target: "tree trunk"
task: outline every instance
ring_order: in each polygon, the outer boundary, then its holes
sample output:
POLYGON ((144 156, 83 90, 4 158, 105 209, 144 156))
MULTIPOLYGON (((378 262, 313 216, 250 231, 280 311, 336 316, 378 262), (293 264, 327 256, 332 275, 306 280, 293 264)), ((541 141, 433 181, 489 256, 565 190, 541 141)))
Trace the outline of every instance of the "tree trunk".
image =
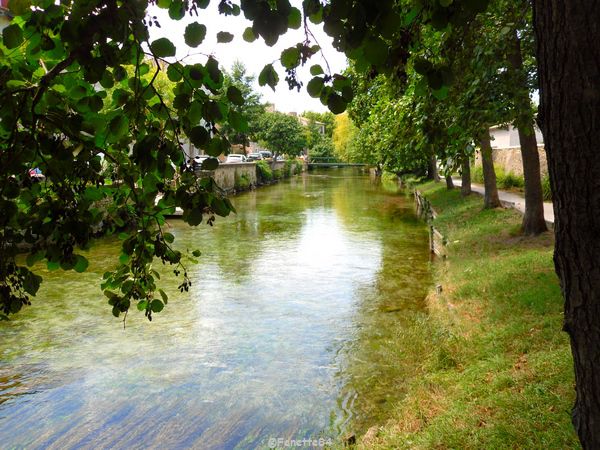
POLYGON ((432 180, 439 183, 440 179, 439 174, 437 168, 437 160, 435 156, 436 155, 432 155, 429 160, 428 165, 428 179, 432 180))
POLYGON ((548 230, 544 217, 543 201, 539 157, 533 123, 533 111, 524 71, 521 50, 520 40, 515 29, 513 36, 513 47, 509 55, 509 65, 516 85, 514 102, 517 110, 517 117, 515 123, 518 129, 522 156, 525 192, 525 211, 522 224, 522 230, 525 235, 536 235, 548 230))
POLYGON ((470 161, 470 157, 466 154, 461 157, 461 196, 467 196, 471 194, 471 182, 470 161))
POLYGON ((536 235, 547 230, 544 214, 543 203, 543 192, 542 188, 539 155, 537 147, 537 142, 532 124, 522 123, 518 128, 523 166, 525 191, 525 211, 522 224, 522 230, 525 235, 536 235))
POLYGON ((600 317, 600 101, 599 81, 600 77, 600 10, 596 2, 577 0, 534 0, 534 24, 537 40, 537 59, 540 88, 540 105, 538 119, 544 133, 555 214, 555 229, 556 241, 554 259, 565 301, 564 328, 570 337, 574 361, 577 396, 572 415, 573 422, 584 449, 600 449, 600 327, 598 321, 600 317))
POLYGON ((501 206, 498 194, 496 176, 493 163, 492 152, 489 130, 486 128, 482 134, 480 140, 480 145, 485 192, 484 193, 484 208, 496 208, 501 206))
POLYGON ((451 190, 455 188, 451 175, 446 175, 445 177, 446 185, 448 190, 451 190))

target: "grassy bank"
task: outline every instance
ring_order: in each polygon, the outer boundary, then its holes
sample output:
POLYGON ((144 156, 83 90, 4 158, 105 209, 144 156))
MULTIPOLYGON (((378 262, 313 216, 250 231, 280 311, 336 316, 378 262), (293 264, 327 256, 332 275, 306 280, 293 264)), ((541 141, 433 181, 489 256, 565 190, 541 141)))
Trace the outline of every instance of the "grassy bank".
POLYGON ((398 331, 398 338, 407 343, 406 350, 400 359, 412 362, 413 369, 404 382, 405 395, 395 406, 392 419, 378 430, 372 429, 359 441, 359 448, 533 448, 579 448, 570 420, 570 410, 574 400, 572 361, 566 334, 562 332, 562 298, 552 262, 553 237, 550 232, 535 238, 525 238, 518 234, 521 216, 513 210, 483 211, 481 197, 476 195, 463 199, 457 191, 447 192, 442 183, 418 186, 440 215, 434 224, 449 240, 449 260, 434 263, 436 284, 441 285, 441 292, 432 292, 428 298, 429 317, 407 329, 398 331))

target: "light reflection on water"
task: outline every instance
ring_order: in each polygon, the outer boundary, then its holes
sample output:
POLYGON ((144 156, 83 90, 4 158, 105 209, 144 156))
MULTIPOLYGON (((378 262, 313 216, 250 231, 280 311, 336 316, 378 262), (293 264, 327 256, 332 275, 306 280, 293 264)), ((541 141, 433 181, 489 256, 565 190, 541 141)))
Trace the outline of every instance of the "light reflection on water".
POLYGON ((218 221, 214 228, 189 228, 174 220, 171 225, 179 245, 202 249, 200 263, 189 268, 194 288, 188 293, 178 294, 178 280, 165 274, 162 282, 170 296, 169 306, 150 323, 132 310, 125 330, 111 312, 98 286, 103 272, 114 264, 119 242, 105 239, 90 251, 90 270, 84 275, 43 271, 45 280, 35 304, 8 323, 0 323, 0 447, 59 448, 252 448, 265 446, 269 437, 336 437, 349 430, 361 431, 384 418, 371 407, 397 383, 393 369, 377 358, 382 332, 390 346, 385 330, 397 327, 420 311, 428 280, 427 234, 424 225, 416 220, 409 200, 381 189, 367 178, 350 172, 334 171, 307 175, 234 198, 239 213, 230 219, 218 221), (376 384, 369 381, 371 372, 379 377, 376 384))

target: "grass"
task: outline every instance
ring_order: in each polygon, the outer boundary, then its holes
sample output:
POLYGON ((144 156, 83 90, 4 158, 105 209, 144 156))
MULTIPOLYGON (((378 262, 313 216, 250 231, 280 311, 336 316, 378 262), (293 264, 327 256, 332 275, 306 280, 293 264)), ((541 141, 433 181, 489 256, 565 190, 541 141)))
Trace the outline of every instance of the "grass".
MULTIPOLYGON (((497 179, 497 186, 499 189, 512 191, 522 193, 524 192, 524 180, 523 176, 517 175, 511 172, 505 172, 500 166, 495 166, 494 165, 497 179)), ((552 196, 549 179, 548 175, 542 175, 542 189, 544 201, 552 201, 552 196)), ((483 184, 483 168, 479 165, 471 168, 472 181, 476 183, 483 184)))
POLYGON ((463 199, 458 191, 447 191, 442 183, 428 183, 417 186, 440 214, 434 225, 449 239, 449 260, 434 263, 436 284, 443 286, 441 293, 433 292, 427 297, 429 316, 398 334, 406 343, 405 360, 414 363, 411 373, 404 381, 405 396, 394 407, 393 417, 384 425, 364 435, 357 446, 361 448, 455 448, 459 449, 550 448, 580 448, 570 421, 570 412, 574 399, 574 379, 568 338, 562 331, 562 297, 552 261, 553 237, 549 232, 534 238, 519 236, 520 215, 513 210, 481 210, 482 198, 474 195, 463 199))

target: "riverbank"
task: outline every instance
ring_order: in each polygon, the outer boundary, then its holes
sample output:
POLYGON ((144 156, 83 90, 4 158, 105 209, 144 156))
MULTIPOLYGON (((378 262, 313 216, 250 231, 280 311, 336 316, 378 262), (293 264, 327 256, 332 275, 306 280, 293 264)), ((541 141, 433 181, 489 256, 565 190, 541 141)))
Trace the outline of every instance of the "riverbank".
POLYGON ((562 297, 552 261, 554 241, 551 232, 532 238, 518 235, 522 216, 512 209, 482 210, 481 196, 473 195, 463 199, 457 190, 448 192, 442 183, 427 183, 417 187, 439 214, 433 223, 448 240, 448 259, 434 262, 435 287, 427 298, 428 316, 409 330, 397 331, 407 346, 403 360, 414 363, 412 372, 405 380, 405 396, 394 408, 393 417, 382 427, 370 430, 359 442, 359 447, 383 448, 578 448, 579 444, 570 422, 570 412, 574 399, 574 381, 568 337, 562 330, 562 297))

